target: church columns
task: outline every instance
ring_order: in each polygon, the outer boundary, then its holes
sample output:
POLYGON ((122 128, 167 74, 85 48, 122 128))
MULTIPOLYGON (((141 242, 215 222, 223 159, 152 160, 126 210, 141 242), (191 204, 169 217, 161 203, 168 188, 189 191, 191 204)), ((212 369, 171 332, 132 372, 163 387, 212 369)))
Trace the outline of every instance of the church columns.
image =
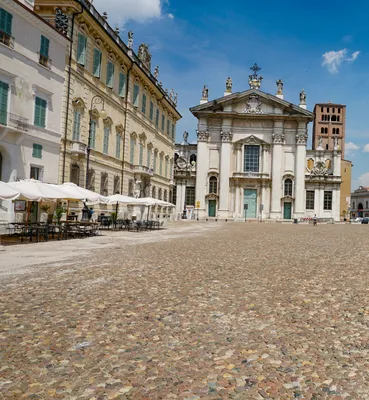
POLYGON ((283 152, 284 135, 283 132, 283 122, 279 121, 275 121, 274 129, 272 137, 273 139, 273 145, 272 168, 272 191, 271 218, 281 218, 281 208, 282 186, 282 174, 283 152))
POLYGON ((196 197, 195 202, 200 201, 200 207, 198 211, 199 218, 206 216, 206 205, 205 200, 207 184, 207 174, 209 163, 209 156, 208 145, 209 131, 207 130, 197 131, 198 142, 197 149, 197 159, 201 161, 197 163, 196 168, 196 197))
POLYGON ((305 122, 300 122, 299 125, 298 131, 296 135, 296 148, 295 169, 295 173, 294 192, 295 196, 294 209, 294 218, 302 218, 305 214, 305 207, 304 203, 305 195, 305 185, 306 151, 306 145, 308 136, 306 130, 307 130, 305 122))
POLYGON ((221 138, 222 142, 221 149, 220 172, 220 182, 219 213, 219 218, 229 218, 229 189, 230 169, 231 147, 231 143, 233 135, 231 131, 221 131, 221 138))

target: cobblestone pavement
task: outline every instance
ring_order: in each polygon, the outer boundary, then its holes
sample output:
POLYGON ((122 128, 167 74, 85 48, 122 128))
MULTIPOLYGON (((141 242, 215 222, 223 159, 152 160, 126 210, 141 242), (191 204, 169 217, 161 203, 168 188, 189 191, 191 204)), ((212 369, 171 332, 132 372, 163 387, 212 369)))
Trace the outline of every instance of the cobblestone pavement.
MULTIPOLYGON (((364 225, 328 225, 312 226, 269 224, 209 223, 178 223, 161 232, 145 233, 111 233, 105 237, 68 242, 31 245, 38 253, 41 265, 43 252, 56 246, 68 253, 68 246, 88 246, 88 255, 73 250, 73 260, 31 267, 21 274, 3 275, 0 284, 0 398, 13 399, 248 399, 369 399, 369 227, 364 225), (109 247, 93 249, 101 241, 108 243, 109 247)), ((0 273, 3 257, 7 257, 8 249, 0 255, 0 273)), ((25 245, 16 251, 27 251, 25 245)))

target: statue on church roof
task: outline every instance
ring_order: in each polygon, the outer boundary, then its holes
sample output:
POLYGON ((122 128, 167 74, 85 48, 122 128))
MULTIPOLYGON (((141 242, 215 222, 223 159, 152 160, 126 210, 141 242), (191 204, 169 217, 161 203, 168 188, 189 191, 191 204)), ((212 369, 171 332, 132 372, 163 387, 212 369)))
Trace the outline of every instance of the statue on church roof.
POLYGON ((300 104, 304 104, 302 105, 306 104, 306 95, 304 89, 302 89, 302 91, 300 93, 300 104))
POLYGON ((184 143, 187 144, 188 142, 188 135, 189 135, 187 131, 186 130, 183 134, 184 143))
POLYGON ((175 93, 173 87, 170 92, 170 100, 173 101, 174 101, 174 99, 175 93))
POLYGON ((232 92, 232 88, 233 84, 232 80, 229 76, 226 82, 226 92, 232 92))
POLYGON ((178 100, 178 94, 177 92, 174 96, 174 97, 173 101, 175 106, 177 106, 178 100))
POLYGON ((276 80, 277 88, 277 95, 282 95, 283 93, 283 82, 280 78, 277 82, 276 80))
POLYGON ((204 99, 208 99, 208 89, 206 85, 204 85, 202 92, 202 98, 204 99))
POLYGON ((155 80, 158 80, 159 72, 159 66, 157 65, 154 70, 154 76, 155 80))
POLYGON ((128 34, 128 49, 132 49, 133 45, 133 31, 129 31, 128 34))
POLYGON ((253 71, 253 74, 249 75, 249 79, 248 84, 249 82, 250 89, 258 89, 260 88, 263 77, 257 73, 262 69, 255 63, 251 68, 250 66, 250 70, 253 71))

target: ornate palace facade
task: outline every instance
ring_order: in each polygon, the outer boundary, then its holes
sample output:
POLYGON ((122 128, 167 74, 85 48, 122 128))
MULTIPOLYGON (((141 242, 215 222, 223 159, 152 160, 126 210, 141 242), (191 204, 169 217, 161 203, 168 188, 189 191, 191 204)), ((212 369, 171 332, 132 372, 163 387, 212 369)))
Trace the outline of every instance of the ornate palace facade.
POLYGON ((60 162, 60 182, 71 181, 105 195, 120 193, 137 196, 151 196, 165 200, 170 200, 173 186, 172 175, 173 171, 176 124, 181 117, 176 109, 177 95, 172 91, 164 90, 159 79, 159 67, 152 74, 151 57, 147 45, 141 44, 136 55, 133 49, 133 33, 129 31, 127 44, 122 41, 119 35, 119 28, 114 30, 110 27, 106 13, 101 16, 88 0, 35 0, 35 10, 59 29, 64 30, 72 38, 63 104, 62 140, 60 162))

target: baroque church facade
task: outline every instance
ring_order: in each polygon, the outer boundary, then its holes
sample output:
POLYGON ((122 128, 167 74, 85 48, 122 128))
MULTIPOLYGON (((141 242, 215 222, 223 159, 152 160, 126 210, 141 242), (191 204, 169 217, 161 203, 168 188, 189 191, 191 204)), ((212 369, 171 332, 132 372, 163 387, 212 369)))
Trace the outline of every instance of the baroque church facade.
MULTIPOLYGON (((302 90, 299 104, 295 105, 283 99, 283 82, 278 80, 276 95, 267 94, 260 90, 262 77, 258 75, 259 67, 253 65, 253 74, 249 76, 249 89, 243 92, 232 93, 232 80, 227 78, 225 96, 209 102, 207 86, 204 86, 200 105, 189 109, 198 120, 195 204, 193 215, 201 219, 211 217, 223 219, 241 219, 302 220, 311 218, 315 215, 322 220, 340 220, 341 151, 337 141, 332 152, 319 145, 315 150, 307 150, 308 124, 314 120, 314 114, 306 109, 306 93, 302 90)), ((182 179, 180 184, 183 200, 177 198, 177 215, 184 215, 187 208, 182 179)), ((176 155, 175 177, 181 176, 181 166, 188 166, 188 160, 183 160, 180 153, 176 155)))

